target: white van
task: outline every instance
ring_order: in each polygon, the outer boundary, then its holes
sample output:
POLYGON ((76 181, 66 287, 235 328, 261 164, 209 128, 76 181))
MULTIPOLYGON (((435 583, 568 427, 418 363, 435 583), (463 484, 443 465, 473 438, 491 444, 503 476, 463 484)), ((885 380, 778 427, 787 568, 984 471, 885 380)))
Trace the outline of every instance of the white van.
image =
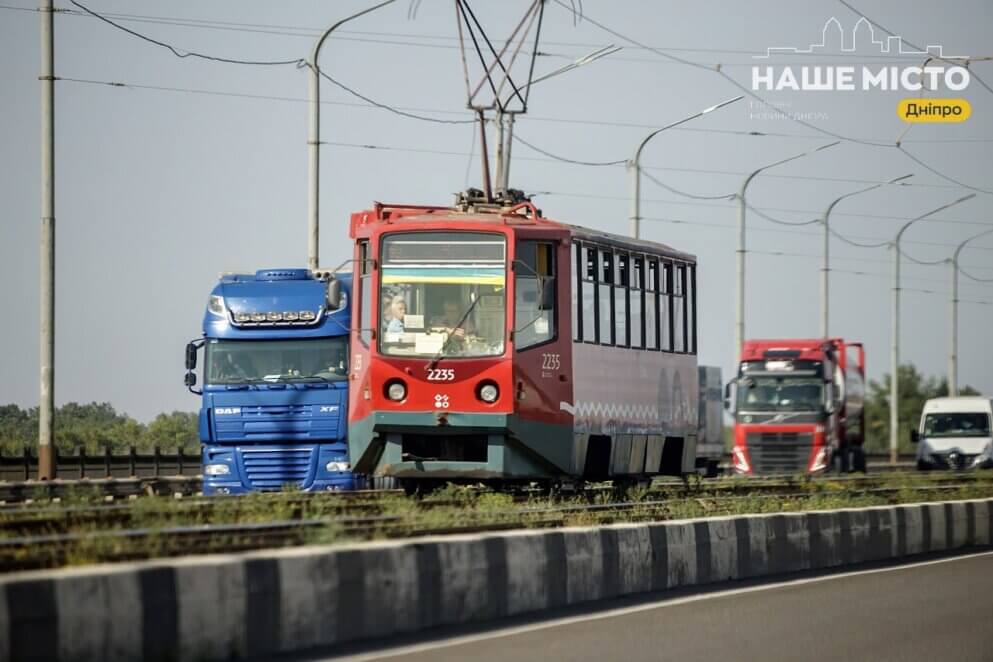
POLYGON ((924 405, 918 430, 911 430, 911 442, 918 443, 917 460, 917 469, 950 469, 993 468, 993 438, 990 433, 993 426, 993 402, 989 398, 977 396, 931 398, 924 405))

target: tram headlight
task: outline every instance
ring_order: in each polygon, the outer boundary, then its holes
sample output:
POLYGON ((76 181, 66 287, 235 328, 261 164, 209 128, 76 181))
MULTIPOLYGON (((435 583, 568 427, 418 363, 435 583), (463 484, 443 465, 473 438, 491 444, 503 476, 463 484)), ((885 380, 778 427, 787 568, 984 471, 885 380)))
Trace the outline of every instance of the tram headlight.
POLYGON ((488 403, 493 403, 499 398, 499 389, 494 383, 485 383, 479 387, 478 394, 481 401, 488 403))
POLYGON ((390 400, 399 402, 406 398, 407 390, 405 384, 400 381, 393 381, 387 385, 386 392, 387 396, 390 400))

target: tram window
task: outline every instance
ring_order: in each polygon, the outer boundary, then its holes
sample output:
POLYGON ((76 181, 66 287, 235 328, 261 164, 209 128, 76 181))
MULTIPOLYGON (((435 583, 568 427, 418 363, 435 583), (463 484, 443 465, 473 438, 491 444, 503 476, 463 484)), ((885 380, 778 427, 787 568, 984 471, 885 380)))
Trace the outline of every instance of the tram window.
POLYGON ((520 350, 549 341, 555 337, 556 282, 555 273, 554 246, 550 243, 530 241, 522 241, 518 243, 515 270, 515 325, 514 336, 516 348, 520 350), (541 305, 545 291, 551 295, 551 301, 546 301, 547 307, 541 305))
POLYGON ((662 274, 662 279, 660 291, 667 294, 672 294, 672 264, 667 262, 662 262, 662 266, 661 270, 662 274))
POLYGON ((601 268, 600 270, 601 278, 598 284, 598 343, 603 344, 614 344, 613 293, 613 254, 609 251, 599 250, 601 268))
POLYGON ((685 265, 677 265, 675 269, 675 290, 673 298, 673 352, 683 352, 687 351, 686 339, 685 314, 686 298, 683 294, 683 287, 685 283, 685 265))
POLYGON ((630 347, 635 348, 643 348, 644 332, 643 328, 644 312, 643 280, 644 276, 644 258, 640 256, 632 256, 630 262, 631 267, 630 274, 629 299, 629 331, 630 347))
POLYGON ((583 285, 582 281, 579 277, 579 266, 581 258, 581 253, 579 245, 573 242, 571 253, 570 289, 571 293, 571 313, 572 335, 573 342, 582 340, 580 325, 579 305, 580 293, 583 285))
POLYGON ((687 341, 687 351, 691 353, 697 353, 697 347, 696 290, 696 269, 695 265, 688 265, 687 269, 686 286, 687 326, 688 330, 687 341))
POLYGON ((615 345, 620 346, 628 346, 628 298, 629 256, 624 253, 616 253, 615 258, 616 274, 614 291, 615 345))
POLYGON ((369 252, 369 245, 367 240, 363 240, 358 243, 358 254, 360 269, 360 301, 359 305, 360 311, 360 324, 359 337, 362 343, 368 345, 371 339, 372 323, 371 317, 372 307, 372 293, 371 264, 369 252))
POLYGON ((658 349, 658 283, 659 269, 657 260, 651 258, 647 259, 645 303, 645 348, 652 350, 658 349))
POLYGON ((582 254, 582 262, 585 266, 584 277, 582 285, 582 341, 593 343, 597 342, 596 313, 597 309, 596 276, 597 271, 596 267, 597 257, 596 249, 588 246, 583 246, 581 250, 582 254))

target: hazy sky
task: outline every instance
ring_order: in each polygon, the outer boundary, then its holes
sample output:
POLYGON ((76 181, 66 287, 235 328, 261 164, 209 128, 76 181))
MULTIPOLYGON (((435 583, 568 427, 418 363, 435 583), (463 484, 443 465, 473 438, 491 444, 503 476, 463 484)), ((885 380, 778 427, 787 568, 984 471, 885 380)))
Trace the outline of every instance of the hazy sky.
MULTIPOLYGON (((118 87, 62 80, 56 84, 57 282, 56 402, 104 400, 143 421, 162 411, 199 407, 182 385, 184 343, 199 335, 205 299, 219 271, 305 265, 307 219, 306 72, 293 66, 258 67, 182 59, 89 17, 59 13, 56 19, 56 73, 59 77, 157 87, 118 87)), ((625 50, 533 88, 529 113, 518 121, 518 136, 554 154, 585 161, 625 160, 651 129, 740 93, 713 68, 750 87, 753 56, 772 46, 806 47, 819 41, 825 21, 835 15, 849 34, 858 17, 837 1, 581 2, 586 16, 644 44, 708 67, 692 67, 634 46, 549 1, 543 27, 539 75, 612 42, 625 50)), ((445 205, 467 183, 479 186, 479 158, 469 160, 472 126, 423 123, 374 108, 325 82, 323 121, 321 264, 333 268, 348 256, 347 215, 376 201, 445 205)), ((34 407, 38 395, 39 23, 34 1, 10 0, 0 11, 0 200, 0 259, 4 276, 0 401, 34 407)), ((431 0, 399 2, 349 25, 325 46, 320 64, 327 72, 371 98, 440 118, 465 119, 465 96, 452 1, 431 0)), ((863 242, 890 240, 903 221, 966 194, 965 190, 929 172, 896 149, 847 142, 759 176, 749 188, 750 203, 781 220, 804 221, 818 216, 832 198, 880 180, 914 172, 913 186, 877 190, 841 203, 832 218, 837 231, 863 242)), ((183 49, 255 60, 306 58, 318 31, 370 2, 83 0, 96 11, 131 15, 122 24, 183 49)), ((648 173, 671 186, 705 197, 734 192, 751 169, 832 141, 830 137, 743 101, 655 138, 642 157, 648 173)), ((642 235, 699 256, 700 362, 733 369, 735 203, 682 197, 644 181, 642 235)), ((785 227, 748 215, 747 337, 810 336, 819 333, 819 226, 785 227)), ((510 184, 532 192, 548 217, 623 234, 628 230, 629 178, 623 166, 589 167, 557 162, 516 143, 510 184)), ((866 342, 871 378, 889 369, 890 252, 832 242, 832 334, 866 342)), ((916 44, 943 44, 946 55, 992 55, 993 4, 985 1, 947 3, 852 0, 857 9, 916 44)), ((973 117, 961 124, 918 124, 904 137, 903 148, 954 179, 992 190, 993 94, 974 80, 960 96, 972 101, 973 117)), ((892 144, 907 127, 894 112, 905 92, 779 91, 762 95, 834 134, 892 144)), ((929 374, 944 374, 947 365, 949 268, 905 262, 902 355, 929 374)), ((993 393, 993 286, 961 278, 960 381, 993 393)), ((921 261, 947 258, 960 241, 993 226, 993 195, 983 194, 907 231, 904 250, 921 261)), ((771 64, 920 65, 920 57, 886 58, 861 44, 856 53, 825 57, 777 56, 771 64)), ((471 3, 492 36, 505 37, 528 2, 475 2, 471 3)), ((973 275, 993 279, 993 234, 972 243, 960 261, 973 275)), ((993 85, 993 62, 976 62, 972 69, 993 85)))

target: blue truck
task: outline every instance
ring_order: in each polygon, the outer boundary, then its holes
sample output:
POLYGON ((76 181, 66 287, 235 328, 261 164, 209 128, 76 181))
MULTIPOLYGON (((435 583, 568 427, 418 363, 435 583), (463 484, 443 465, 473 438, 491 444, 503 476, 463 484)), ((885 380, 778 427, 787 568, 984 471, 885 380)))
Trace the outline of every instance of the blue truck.
POLYGON ((202 445, 204 494, 235 494, 260 491, 277 491, 289 487, 306 491, 347 490, 356 489, 356 477, 351 473, 346 442, 351 274, 292 269, 262 269, 253 274, 224 274, 211 292, 203 321, 202 336, 186 345, 186 387, 201 398, 199 434, 202 445), (203 349, 202 389, 196 387, 198 350, 203 349))

